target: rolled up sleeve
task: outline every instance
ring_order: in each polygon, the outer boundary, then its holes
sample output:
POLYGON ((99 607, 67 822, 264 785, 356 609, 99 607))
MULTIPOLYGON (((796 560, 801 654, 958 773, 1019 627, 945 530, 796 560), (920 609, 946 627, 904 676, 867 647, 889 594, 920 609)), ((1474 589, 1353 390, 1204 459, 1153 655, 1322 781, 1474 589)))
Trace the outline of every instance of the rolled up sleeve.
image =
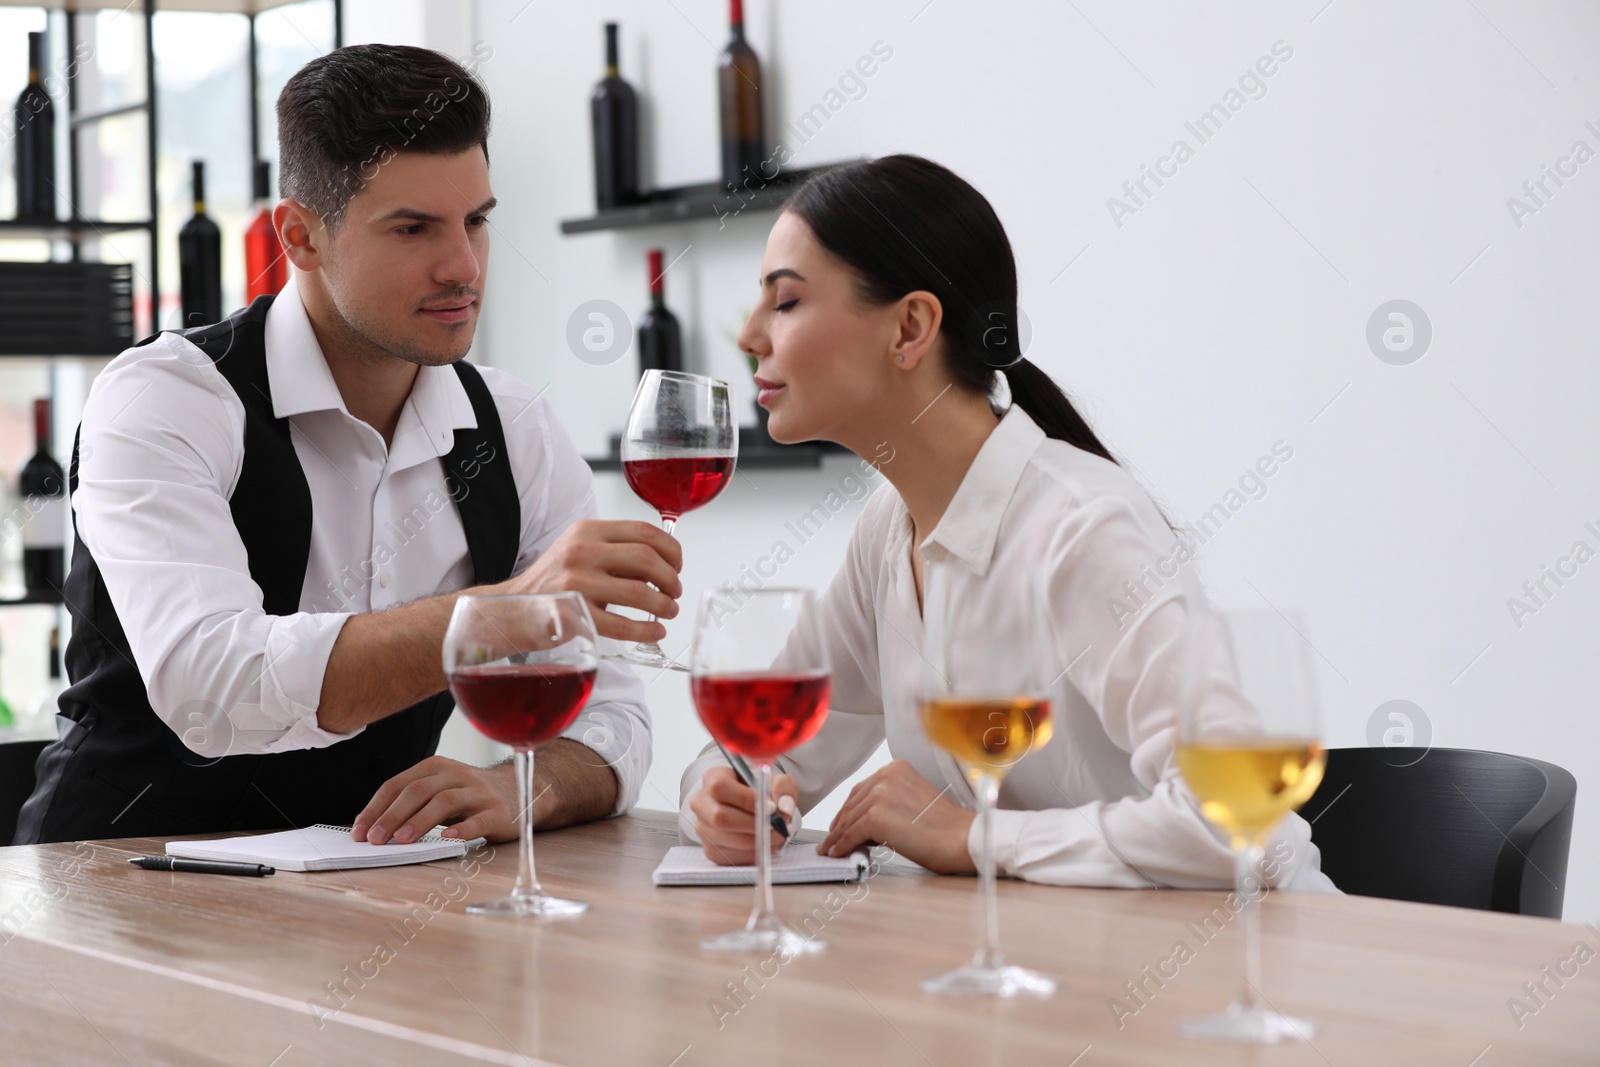
POLYGON ((324 670, 347 613, 267 615, 229 506, 243 458, 244 407, 212 363, 187 341, 169 335, 118 358, 94 380, 80 425, 79 483, 72 499, 76 531, 95 562, 154 711, 192 750, 210 756, 324 747, 354 735, 322 731, 316 719, 324 670))

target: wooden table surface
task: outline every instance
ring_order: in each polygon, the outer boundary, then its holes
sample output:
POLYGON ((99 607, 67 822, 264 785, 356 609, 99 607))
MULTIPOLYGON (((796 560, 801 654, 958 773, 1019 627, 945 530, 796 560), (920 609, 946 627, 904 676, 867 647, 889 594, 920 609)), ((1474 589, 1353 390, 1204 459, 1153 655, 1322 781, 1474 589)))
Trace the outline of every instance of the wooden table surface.
POLYGON ((1002 935, 1011 960, 1055 974, 1061 990, 1050 1000, 954 1001, 922 994, 917 980, 963 961, 972 950, 975 879, 936 877, 891 864, 859 886, 779 886, 778 907, 793 924, 809 913, 830 948, 789 962, 703 953, 697 939, 740 925, 751 906, 748 887, 653 888, 649 872, 677 836, 670 814, 644 813, 537 836, 536 855, 545 889, 591 903, 582 917, 546 922, 467 916, 464 903, 502 894, 514 878, 515 846, 488 847, 464 860, 374 870, 277 875, 260 879, 141 871, 126 857, 161 850, 161 841, 141 839, 0 848, 0 1063, 195 1063, 282 1067, 322 1064, 536 1064, 686 1067, 703 1064, 1046 1065, 1173 1064, 1436 1064, 1453 1067, 1600 1062, 1600 932, 1579 924, 1361 898, 1278 893, 1263 906, 1265 993, 1279 1009, 1315 1019, 1322 1029, 1310 1044, 1251 1049, 1188 1042, 1174 1034, 1179 1021, 1223 1008, 1241 972, 1241 930, 1232 922, 1206 941, 1202 920, 1224 900, 1223 892, 1093 890, 1001 883, 1002 935))

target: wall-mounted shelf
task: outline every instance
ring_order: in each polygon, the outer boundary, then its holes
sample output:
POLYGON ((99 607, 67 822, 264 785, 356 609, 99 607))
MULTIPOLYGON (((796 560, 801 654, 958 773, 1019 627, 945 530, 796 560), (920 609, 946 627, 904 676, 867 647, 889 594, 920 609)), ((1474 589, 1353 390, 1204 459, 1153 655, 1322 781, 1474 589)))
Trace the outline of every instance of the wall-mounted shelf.
POLYGON ((48 595, 40 596, 28 595, 12 596, 0 596, 0 607, 6 607, 28 605, 59 606, 64 602, 60 596, 48 595))
POLYGON ((830 164, 805 168, 793 168, 784 171, 758 189, 749 188, 737 195, 728 194, 720 181, 652 190, 640 204, 601 210, 591 217, 562 220, 561 232, 568 235, 712 218, 737 217, 744 212, 761 212, 777 209, 808 177, 839 164, 830 164))
MULTIPOLYGON (((837 455, 850 455, 849 450, 830 442, 812 442, 790 445, 775 443, 763 431, 750 427, 740 427, 740 439, 737 466, 752 469, 819 469, 825 457, 837 455)), ((598 457, 584 457, 594 472, 619 472, 623 469, 620 454, 620 435, 611 435, 609 454, 598 457)))
POLYGON ((54 222, 5 219, 0 221, 0 239, 24 239, 31 238, 76 240, 93 239, 104 234, 136 230, 150 230, 154 224, 148 220, 91 220, 85 219, 63 220, 54 222))

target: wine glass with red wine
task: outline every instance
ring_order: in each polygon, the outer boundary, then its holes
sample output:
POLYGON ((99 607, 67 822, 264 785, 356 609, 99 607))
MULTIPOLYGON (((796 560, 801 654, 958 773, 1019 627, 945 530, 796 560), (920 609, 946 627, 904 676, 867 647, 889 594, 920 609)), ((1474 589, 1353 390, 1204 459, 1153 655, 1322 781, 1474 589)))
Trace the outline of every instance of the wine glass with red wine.
POLYGON ((468 905, 467 912, 505 916, 566 916, 581 913, 588 905, 545 895, 534 873, 531 816, 534 749, 561 734, 574 722, 594 687, 598 662, 596 631, 584 597, 570 593, 462 596, 457 599, 443 644, 443 666, 454 701, 481 734, 514 748, 519 799, 520 857, 517 877, 508 897, 468 905))
POLYGON ((774 908, 770 867, 771 770, 774 759, 816 735, 826 717, 831 683, 830 665, 817 634, 813 593, 803 588, 765 588, 753 591, 741 589, 733 596, 716 590, 706 591, 699 608, 692 654, 691 691, 701 722, 724 749, 747 759, 755 767, 756 904, 744 928, 700 941, 702 949, 794 954, 821 950, 826 944, 815 936, 807 938, 780 920, 774 908))
MULTIPOLYGON (((644 373, 633 401, 620 450, 625 478, 636 495, 659 511, 663 529, 671 535, 680 516, 706 504, 725 488, 733 476, 737 454, 737 428, 732 418, 728 385, 724 381, 682 372, 651 369, 644 373)), ((615 658, 646 666, 688 670, 668 657, 656 642, 635 644, 615 658)))

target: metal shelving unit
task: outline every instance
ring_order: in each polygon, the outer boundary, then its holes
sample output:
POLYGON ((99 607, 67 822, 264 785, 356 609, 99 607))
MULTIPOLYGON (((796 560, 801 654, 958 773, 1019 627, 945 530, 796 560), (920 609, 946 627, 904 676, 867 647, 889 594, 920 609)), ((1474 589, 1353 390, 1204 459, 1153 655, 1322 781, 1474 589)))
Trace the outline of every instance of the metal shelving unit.
MULTIPOLYGON (((66 12, 66 55, 76 55, 78 33, 77 16, 105 11, 125 11, 138 4, 144 19, 145 100, 89 112, 80 111, 78 79, 67 78, 69 143, 67 163, 70 217, 55 224, 0 219, 0 238, 37 237, 70 240, 72 261, 80 260, 81 242, 115 232, 144 231, 148 236, 149 285, 152 328, 160 330, 160 265, 158 165, 158 132, 154 16, 159 10, 240 15, 249 19, 249 113, 251 162, 260 155, 260 145, 256 18, 260 13, 292 5, 300 0, 78 0, 0 0, 0 7, 20 7, 66 12), (79 132, 106 120, 142 112, 146 114, 146 179, 148 187, 148 213, 146 218, 125 220, 89 219, 81 215, 79 132)), ((333 0, 335 49, 342 44, 343 0, 333 0)))

